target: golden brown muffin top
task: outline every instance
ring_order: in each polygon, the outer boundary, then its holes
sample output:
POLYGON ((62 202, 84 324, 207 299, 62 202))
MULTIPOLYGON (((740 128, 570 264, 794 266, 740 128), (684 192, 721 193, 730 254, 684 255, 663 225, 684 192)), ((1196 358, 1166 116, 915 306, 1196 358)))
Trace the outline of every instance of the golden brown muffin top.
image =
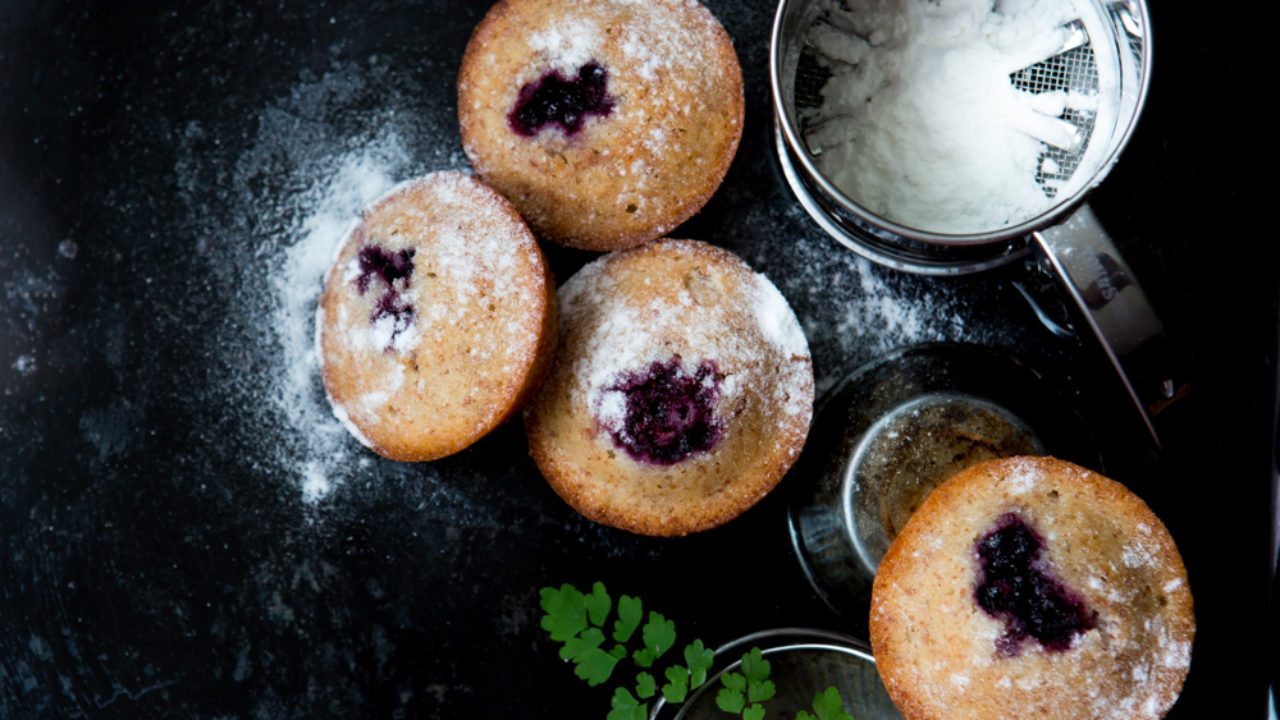
POLYGON ((586 3, 551 0, 504 0, 493 7, 474 31, 463 58, 458 83, 458 107, 464 148, 477 173, 512 200, 539 237, 582 249, 613 250, 634 246, 665 234, 704 206, 726 175, 741 136, 744 108, 741 68, 729 37, 707 9, 693 0, 602 0, 586 3), (513 113, 555 100, 559 103, 558 120, 530 124, 518 121, 513 113), (588 109, 564 114, 567 105, 588 109))
POLYGON ((875 575, 871 614, 871 640, 879 671, 891 696, 907 720, 983 718, 1116 719, 1161 718, 1176 699, 1188 669, 1194 629, 1191 595, 1182 561, 1166 528, 1140 499, 1117 482, 1065 461, 1040 457, 1017 457, 981 463, 958 473, 931 493, 894 541, 875 575))
POLYGON ((317 342, 325 386, 336 414, 362 442, 382 455, 399 460, 430 460, 462 450, 509 416, 527 396, 550 355, 554 341, 555 311, 553 282, 536 240, 508 201, 483 183, 461 173, 439 172, 400 185, 366 209, 347 236, 327 274, 317 318, 317 342))
POLYGON ((807 344, 795 316, 775 286, 731 253, 701 242, 665 240, 601 257, 586 266, 560 288, 560 347, 548 379, 525 413, 532 455, 554 489, 589 519, 649 535, 680 535, 714 527, 740 514, 772 489, 794 460, 804 442, 812 410, 813 378, 807 344))

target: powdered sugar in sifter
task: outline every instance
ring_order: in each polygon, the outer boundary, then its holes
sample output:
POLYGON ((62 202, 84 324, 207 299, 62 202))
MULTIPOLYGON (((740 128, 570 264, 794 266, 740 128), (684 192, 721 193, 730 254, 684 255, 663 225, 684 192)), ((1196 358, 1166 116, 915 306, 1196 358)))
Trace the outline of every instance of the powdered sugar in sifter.
POLYGON ((801 204, 826 232, 860 255, 892 268, 927 275, 959 275, 998 267, 1038 251, 1097 336, 1158 443, 1151 418, 1182 391, 1177 380, 1162 366, 1166 334, 1143 292, 1085 201, 1088 192, 1104 179, 1131 135, 1148 91, 1151 51, 1147 7, 1137 0, 782 0, 775 16, 771 49, 771 75, 778 153, 783 172, 801 204))

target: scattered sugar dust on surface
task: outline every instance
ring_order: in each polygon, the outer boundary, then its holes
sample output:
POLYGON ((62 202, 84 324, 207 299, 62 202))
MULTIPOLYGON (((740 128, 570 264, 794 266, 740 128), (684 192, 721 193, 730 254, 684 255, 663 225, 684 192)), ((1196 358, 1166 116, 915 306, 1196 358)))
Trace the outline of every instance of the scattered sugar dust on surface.
MULTIPOLYGON (((196 222, 198 249, 209 261, 222 291, 234 295, 219 332, 224 337, 212 362, 221 381, 212 383, 215 403, 241 415, 236 433, 263 471, 285 478, 287 489, 313 508, 361 477, 439 475, 438 464, 405 466, 381 461, 358 444, 332 414, 322 388, 314 346, 315 309, 325 271, 341 239, 361 208, 401 181, 435 170, 468 168, 458 136, 453 103, 424 103, 420 98, 438 95, 416 86, 417 81, 389 71, 386 61, 375 56, 363 61, 334 61, 324 73, 302 75, 285 95, 268 104, 250 121, 242 151, 225 159, 228 168, 212 175, 206 157, 212 133, 193 120, 184 130, 175 174, 179 191, 204 219, 196 222), (210 183, 223 188, 212 208, 206 197, 210 183)), ((935 341, 1002 342, 1001 323, 975 318, 956 284, 913 277, 872 265, 820 233, 790 196, 757 198, 764 172, 751 168, 728 178, 720 193, 754 200, 724 219, 728 228, 699 235, 738 253, 775 283, 797 312, 814 355, 818 393, 826 391, 849 369, 902 345, 935 341), (762 226, 788 237, 786 244, 774 244, 762 226)), ((437 498, 440 513, 468 515, 465 498, 437 498)), ((430 483, 424 492, 446 492, 441 483, 430 483)))
MULTIPOLYGON (((267 478, 278 510, 302 506, 308 520, 327 518, 331 527, 363 527, 364 515, 414 516, 406 526, 421 529, 440 519, 454 533, 518 535, 556 520, 543 513, 530 514, 500 496, 534 491, 502 488, 506 485, 529 485, 519 428, 503 427, 484 440, 493 449, 425 465, 386 462, 364 449, 333 416, 323 391, 314 350, 314 318, 323 276, 341 238, 362 207, 399 182, 433 170, 466 169, 452 103, 425 104, 417 98, 432 96, 413 86, 389 89, 382 60, 334 62, 324 74, 301 76, 288 91, 250 118, 243 146, 234 152, 222 150, 225 169, 211 170, 210 132, 193 120, 184 130, 176 172, 179 190, 193 210, 197 250, 208 262, 218 300, 217 346, 211 349, 211 378, 200 404, 218 405, 230 448, 241 457, 227 463, 252 469, 255 483, 267 478), (214 200, 207 199, 210 184, 222 187, 214 200)), ((775 283, 797 312, 814 356, 819 394, 833 386, 845 372, 901 345, 942 340, 999 341, 999 325, 976 319, 954 284, 912 277, 874 266, 821 234, 788 194, 783 186, 770 190, 768 170, 747 166, 727 179, 722 202, 743 207, 721 215, 724 225, 695 235, 737 252, 775 283)), ((588 543, 600 540, 602 530, 576 518, 568 536, 588 543)), ((264 569, 292 563, 289 549, 265 560, 264 569)), ((443 546, 436 551, 449 563, 473 562, 443 546)), ((628 549, 605 543, 594 552, 627 554, 628 549)))
MULTIPOLYGON (((629 543, 568 511, 530 512, 527 499, 550 496, 522 452, 519 427, 501 427, 475 452, 423 466, 385 462, 362 448, 330 414, 313 351, 314 309, 324 270, 343 231, 363 205, 400 180, 434 170, 465 168, 452 103, 423 101, 434 95, 381 60, 333 61, 324 73, 303 73, 286 91, 239 122, 214 115, 174 122, 173 200, 189 217, 164 240, 114 262, 130 278, 136 266, 181 271, 180 280, 141 284, 141 301, 112 309, 99 333, 104 365, 122 378, 154 381, 150 397, 112 401, 79 417, 74 429, 90 442, 87 466, 130 482, 94 485, 113 513, 144 499, 148 527, 107 522, 98 504, 71 518, 79 545, 40 535, 30 587, 53 587, 64 553, 110 561, 74 589, 54 589, 63 605, 93 614, 106 597, 130 601, 142 637, 82 634, 53 614, 39 637, 75 636, 86 658, 109 657, 120 680, 110 687, 88 678, 82 697, 136 700, 175 677, 195 681, 188 658, 210 663, 213 678, 252 700, 262 716, 282 717, 325 696, 356 698, 362 690, 360 673, 335 671, 369 659, 377 674, 390 657, 455 693, 472 692, 466 667, 458 670, 457 647, 442 645, 432 622, 467 617, 481 599, 499 608, 493 645, 521 637, 537 621, 526 594, 548 565, 578 566, 588 557, 614 568, 639 555, 662 556, 657 544, 629 543), (495 577, 481 544, 504 547, 512 577, 498 598, 479 579, 495 577), (157 406, 171 407, 180 427, 153 441, 135 434, 157 406), (164 330, 178 334, 193 347, 176 355, 190 364, 169 366, 170 346, 150 353, 145 344, 164 330), (272 660, 279 648, 301 640, 316 653, 300 664, 272 660), (170 551, 188 547, 198 564, 172 564, 170 551), (372 654, 351 630, 357 620, 368 625, 372 654), (447 593, 421 586, 427 577, 450 585, 447 593), (422 598, 406 621, 403 598, 422 598), (286 700, 275 693, 285 686, 302 693, 286 700), (135 463, 152 472, 126 478, 135 463), (146 453, 162 452, 159 472, 146 453), (430 576, 404 571, 430 564, 430 576), (209 649, 232 650, 210 661, 209 649)), ((981 340, 984 332, 951 285, 912 278, 874 267, 823 236, 762 167, 740 164, 717 202, 747 205, 724 215, 724 225, 695 235, 736 251, 774 282, 797 311, 816 359, 820 392, 843 372, 903 343, 950 339, 981 340)), ((94 261, 96 248, 78 235, 46 258, 16 258, 18 283, 5 288, 22 346, 0 363, 6 387, 27 388, 59 362, 55 353, 41 353, 36 326, 63 302, 65 267, 94 261)), ((747 17, 723 15, 743 47, 764 47, 768 11, 757 8, 747 17)), ((32 639, 29 650, 38 657, 47 643, 32 639)), ((759 64, 746 68, 759 89, 759 64)), ((57 514, 47 502, 32 512, 57 514)))
MULTIPOLYGON (((376 461, 349 434, 332 414, 322 388, 314 346, 315 311, 325 272, 347 230, 362 208, 399 182, 430 171, 466 167, 459 143, 438 143, 438 138, 455 136, 453 108, 414 108, 407 92, 385 98, 386 87, 374 87, 367 77, 378 74, 378 59, 363 63, 334 64, 324 75, 300 78, 289 93, 259 113, 253 133, 226 180, 229 205, 237 215, 226 226, 206 228, 201 242, 228 244, 234 261, 243 265, 230 281, 236 287, 229 314, 242 320, 223 324, 228 337, 219 366, 229 375, 221 386, 223 404, 238 405, 247 416, 252 449, 272 473, 286 476, 307 504, 314 506, 360 474, 367 474, 376 461)), ((179 163, 178 175, 196 178, 199 162, 194 145, 179 163)), ((187 135, 199 140, 202 129, 193 125, 187 135)), ((226 257, 220 247, 213 260, 226 257)))
MULTIPOLYGON (((332 415, 320 381, 314 347, 314 312, 324 272, 341 237, 361 207, 400 181, 434 170, 468 168, 457 135, 455 108, 449 103, 423 103, 433 94, 388 70, 388 61, 374 57, 358 61, 333 61, 324 73, 304 72, 287 92, 244 122, 244 144, 233 148, 213 119, 193 119, 175 129, 177 156, 173 171, 177 201, 188 209, 193 254, 203 262, 206 279, 187 312, 212 311, 212 341, 204 350, 209 367, 200 371, 200 397, 186 402, 197 414, 209 414, 208 423, 224 447, 206 449, 211 455, 239 453, 260 476, 283 478, 288 491, 314 507, 356 478, 390 474, 409 476, 408 470, 384 463, 363 449, 332 415)), ((852 368, 901 345, 950 339, 1008 345, 1003 322, 975 317, 962 284, 912 277, 872 265, 823 235, 789 196, 762 196, 760 185, 770 172, 739 162, 722 189, 720 203, 743 207, 724 215, 724 226, 693 235, 737 252, 775 283, 798 313, 814 357, 820 395, 852 368)), ((6 289, 14 306, 26 309, 20 317, 34 322, 60 300, 60 284, 54 274, 23 270, 18 283, 6 289)), ((35 341, 4 356, 5 393, 30 384, 47 366, 35 341)), ((100 438, 100 453, 113 454, 113 415, 90 419, 82 431, 100 438)), ((70 238, 58 246, 54 268, 78 261, 80 249, 70 238)), ((739 23, 739 45, 763 41, 755 24, 739 23)), ((443 472, 433 467, 412 466, 415 477, 443 472)), ((749 82, 760 82, 759 69, 746 67, 749 82)), ((448 500, 438 512, 466 511, 448 500)))
MULTIPOLYGON (((338 64, 322 76, 301 79, 288 94, 259 113, 254 133, 227 180, 233 208, 253 221, 207 229, 204 237, 227 236, 219 242, 240 244, 231 254, 246 266, 231 281, 238 286, 230 313, 246 320, 233 328, 221 366, 231 373, 221 391, 248 416, 259 461, 283 476, 308 505, 318 505, 346 483, 371 474, 379 461, 359 445, 332 414, 322 388, 314 346, 315 309, 324 274, 342 238, 361 208, 401 181, 434 170, 467 168, 459 143, 439 140, 456 136, 452 106, 429 115, 389 106, 368 110, 363 66, 338 64)), ((767 222, 791 236, 787 246, 761 245, 759 231, 741 233, 749 247, 708 237, 739 253, 774 282, 798 312, 816 362, 819 394, 833 386, 842 372, 900 346, 932 341, 1000 342, 998 324, 973 321, 968 303, 951 284, 913 277, 876 266, 815 231, 812 221, 788 197, 728 218, 731 225, 767 222)), ((187 134, 198 137, 201 129, 192 126, 187 134)), ((414 464, 415 472, 437 472, 414 464)), ((723 192, 734 194, 731 178, 723 192)))
MULTIPOLYGON (((470 679, 455 661, 461 650, 430 632, 434 623, 466 615, 478 602, 475 582, 443 594, 422 584, 431 578, 479 578, 489 557, 473 550, 543 526, 547 518, 521 515, 521 504, 493 509, 521 471, 509 459, 523 452, 486 452, 429 463, 393 463, 369 453, 334 417, 324 393, 314 346, 316 308, 325 271, 359 210, 403 180, 438 170, 466 170, 452 104, 430 102, 413 79, 373 81, 386 70, 381 60, 333 63, 324 75, 302 77, 250 121, 243 146, 223 160, 226 170, 213 171, 204 128, 190 124, 176 171, 189 204, 212 203, 193 230, 213 276, 216 342, 207 350, 211 376, 195 405, 213 407, 211 423, 227 431, 201 460, 204 473, 224 462, 242 477, 220 480, 236 524, 244 514, 254 539, 228 610, 216 617, 210 632, 224 652, 221 671, 234 682, 269 689, 253 699, 262 716, 289 717, 290 707, 269 688, 306 684, 306 704, 320 697, 367 692, 361 672, 325 672, 321 661, 290 665, 272 660, 276 648, 302 637, 315 640, 317 655, 353 668, 367 660, 376 676, 384 665, 406 661, 421 675, 461 693, 470 692, 470 679), (350 641, 342 630, 367 621, 369 647, 350 641), (208 201, 210 183, 221 185, 218 197, 208 201), (403 571, 429 562, 431 573, 403 571), (260 609, 261 616, 245 617, 247 609, 260 609)), ((516 584, 501 596, 506 605, 524 605, 524 584, 516 584)), ((510 446, 518 438, 506 427, 488 442, 510 446)), ((422 700, 406 689, 391 704, 404 708, 422 700)))
POLYGON ((768 276, 792 305, 803 326, 814 359, 816 390, 819 397, 855 368, 895 349, 915 344, 941 342, 967 342, 1011 349, 1025 343, 1026 333, 1037 331, 1008 316, 1026 312, 1025 306, 999 276, 990 273, 961 278, 937 278, 917 276, 881 267, 857 255, 817 229, 816 224, 790 196, 768 204, 747 190, 729 201, 743 206, 737 227, 726 229, 720 242, 741 254, 757 270, 768 276), (738 238, 752 237, 751 228, 774 227, 773 233, 735 247, 738 238))

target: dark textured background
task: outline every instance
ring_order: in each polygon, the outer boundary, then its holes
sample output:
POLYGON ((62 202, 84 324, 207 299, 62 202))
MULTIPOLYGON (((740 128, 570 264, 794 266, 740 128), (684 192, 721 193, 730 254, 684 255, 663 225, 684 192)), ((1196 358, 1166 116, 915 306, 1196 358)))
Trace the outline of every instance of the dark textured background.
MULTIPOLYGON (((330 149, 348 151, 392 125, 404 154, 395 167, 405 174, 466 165, 457 136, 452 84, 465 41, 488 3, 429 1, 338 5, 211 2, 159 6, 20 2, 0 6, 0 718, 601 717, 609 696, 582 687, 538 628, 537 588, 604 579, 613 592, 637 594, 713 646, 749 631, 788 624, 850 628, 815 599, 790 551, 783 522, 789 477, 776 494, 735 522, 700 536, 662 541, 630 536, 583 521, 548 490, 527 458, 521 429, 510 424, 456 457, 426 466, 395 464, 347 447, 355 462, 321 503, 303 501, 297 468, 280 459, 296 433, 259 409, 282 362, 261 329, 272 302, 267 280, 297 234, 307 195, 330 149)), ((1190 678, 1172 718, 1262 716, 1270 491, 1273 452, 1278 224, 1271 209, 1278 180, 1272 121, 1252 99, 1276 95, 1275 75, 1254 73, 1263 51, 1240 37, 1236 19, 1205 17, 1170 2, 1153 9, 1156 61, 1150 100, 1132 143, 1092 201, 1188 356, 1195 392, 1170 419, 1167 453, 1149 454, 1097 352, 1049 337, 1009 288, 1023 267, 963 280, 927 280, 869 267, 820 233, 794 204, 771 155, 767 74, 769 3, 708 2, 736 42, 747 80, 747 131, 730 176, 706 210, 677 233, 728 246, 775 280, 806 325, 821 389, 901 341, 939 339, 980 341, 1024 356, 1064 388, 1097 431, 1109 473, 1141 493, 1167 522, 1189 566, 1199 628, 1190 678), (867 286, 899 299, 920 296, 927 329, 919 334, 845 310, 867 306, 867 286), (954 319, 927 318, 939 307, 954 319)), ((550 250, 561 280, 586 256, 550 250)))

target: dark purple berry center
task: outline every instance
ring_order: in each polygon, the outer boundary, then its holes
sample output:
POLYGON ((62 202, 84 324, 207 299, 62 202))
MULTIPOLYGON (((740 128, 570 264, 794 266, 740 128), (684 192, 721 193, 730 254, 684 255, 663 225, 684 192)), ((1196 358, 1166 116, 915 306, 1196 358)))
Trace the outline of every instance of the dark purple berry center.
POLYGON ((997 648, 1006 656, 1016 655, 1023 640, 1031 636, 1049 651, 1068 650, 1074 637, 1097 626, 1097 614, 1088 610, 1081 598, 1056 579, 1044 568, 1042 539, 1015 513, 1007 513, 997 520, 996 527, 977 542, 976 549, 981 567, 975 594, 976 603, 990 615, 1005 622, 1006 632, 997 642, 997 648))
POLYGON ((515 106, 508 116, 510 126, 518 134, 529 137, 535 136, 542 128, 551 123, 558 124, 567 135, 573 135, 579 130, 587 115, 607 116, 613 108, 614 100, 607 93, 607 72, 595 62, 580 67, 576 78, 566 78, 558 70, 550 72, 536 81, 525 84, 521 89, 515 106))
POLYGON ((715 362, 702 361, 693 373, 686 372, 676 357, 666 363, 655 362, 644 372, 625 372, 605 392, 622 392, 625 397, 625 414, 621 426, 609 429, 613 441, 637 461, 663 465, 674 464, 695 453, 709 450, 718 441, 723 427, 713 413, 713 407, 719 395, 720 380, 715 362))
POLYGON ((392 341, 413 322, 415 311, 412 305, 400 295, 400 291, 406 285, 413 271, 414 248, 406 248, 392 253, 378 246, 366 245, 358 251, 360 273, 354 282, 361 295, 366 293, 374 279, 379 279, 384 287, 382 293, 377 299, 370 315, 370 322, 375 323, 387 317, 392 318, 392 341))
POLYGON ((394 283, 399 280, 407 280, 413 272, 413 258, 416 252, 414 248, 406 248, 396 252, 390 252, 378 246, 366 245, 359 250, 358 259, 361 273, 355 282, 360 293, 364 294, 375 277, 382 280, 387 287, 394 290, 394 283))

